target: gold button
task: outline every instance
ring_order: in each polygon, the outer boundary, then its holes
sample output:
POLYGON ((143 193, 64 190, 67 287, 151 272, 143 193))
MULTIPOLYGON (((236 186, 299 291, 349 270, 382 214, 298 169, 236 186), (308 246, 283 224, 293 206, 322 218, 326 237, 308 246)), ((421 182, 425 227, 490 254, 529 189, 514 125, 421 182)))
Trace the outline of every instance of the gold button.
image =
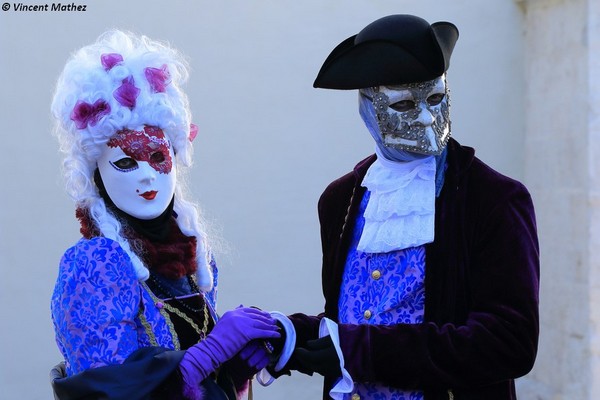
POLYGON ((361 398, 359 394, 356 393, 352 395, 351 400, 360 400, 361 398))
POLYGON ((370 319, 372 314, 371 315, 371 311, 370 310, 366 310, 364 313, 364 318, 366 319, 370 319))
POLYGON ((381 275, 381 272, 378 270, 374 270, 371 275, 371 277, 375 280, 376 280, 380 279, 381 275))

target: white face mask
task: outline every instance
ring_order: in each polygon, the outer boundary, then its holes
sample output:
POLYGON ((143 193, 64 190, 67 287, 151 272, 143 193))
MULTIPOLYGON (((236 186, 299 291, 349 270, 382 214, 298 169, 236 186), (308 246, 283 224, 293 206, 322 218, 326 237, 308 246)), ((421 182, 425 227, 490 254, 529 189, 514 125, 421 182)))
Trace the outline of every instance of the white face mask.
POLYGON ((164 212, 173 198, 176 180, 176 168, 174 162, 174 154, 171 145, 160 128, 147 126, 139 131, 125 129, 118 132, 114 137, 110 139, 97 162, 99 172, 108 195, 118 209, 134 217, 145 220, 156 218, 164 212))
POLYGON ((450 136, 450 126, 448 96, 445 77, 442 76, 431 81, 393 86, 383 86, 367 89, 362 89, 361 93, 371 99, 377 117, 377 121, 384 145, 390 147, 411 152, 429 155, 439 155, 444 150, 450 136))

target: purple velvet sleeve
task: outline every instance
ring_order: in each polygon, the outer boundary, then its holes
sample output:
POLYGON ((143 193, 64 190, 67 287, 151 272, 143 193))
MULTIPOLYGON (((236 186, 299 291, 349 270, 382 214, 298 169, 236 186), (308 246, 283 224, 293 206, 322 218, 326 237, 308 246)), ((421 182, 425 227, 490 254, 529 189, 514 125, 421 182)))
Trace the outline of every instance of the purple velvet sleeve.
MULTIPOLYGON (((341 345, 347 368, 355 381, 377 381, 391 386, 407 388, 445 387, 477 387, 523 376, 533 367, 537 349, 539 316, 538 308, 539 256, 534 213, 530 196, 521 185, 498 188, 496 200, 483 210, 472 210, 470 218, 477 219, 468 225, 475 227, 470 231, 453 233, 471 236, 465 242, 469 245, 468 258, 460 261, 465 264, 464 271, 469 271, 465 280, 466 290, 455 290, 466 298, 464 322, 427 322, 419 324, 401 324, 390 326, 360 325, 339 325, 341 345)), ((456 258, 450 257, 439 263, 438 268, 456 269, 456 258)), ((428 289, 449 286, 448 282, 428 281, 428 289)), ((456 295, 446 297, 446 302, 455 302, 456 295)))

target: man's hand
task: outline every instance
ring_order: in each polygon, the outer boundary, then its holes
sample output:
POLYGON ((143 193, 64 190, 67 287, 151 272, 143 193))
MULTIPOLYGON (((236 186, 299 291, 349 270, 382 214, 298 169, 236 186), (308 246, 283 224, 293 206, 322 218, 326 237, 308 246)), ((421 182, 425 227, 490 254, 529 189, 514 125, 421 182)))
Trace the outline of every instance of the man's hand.
POLYGON ((327 377, 341 377, 340 361, 330 336, 326 336, 316 340, 308 341, 304 347, 299 347, 295 349, 292 358, 298 365, 298 371, 310 375, 314 372, 327 377))

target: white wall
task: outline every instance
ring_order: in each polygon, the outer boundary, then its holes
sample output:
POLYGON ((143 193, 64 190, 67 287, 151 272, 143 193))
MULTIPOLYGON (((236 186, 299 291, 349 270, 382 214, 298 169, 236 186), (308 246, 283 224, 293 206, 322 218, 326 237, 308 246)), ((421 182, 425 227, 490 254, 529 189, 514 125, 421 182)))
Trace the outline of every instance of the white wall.
POLYGON ((525 43, 527 51, 525 59, 528 88, 526 95, 526 179, 533 196, 539 200, 537 210, 542 266, 540 299, 541 319, 540 349, 536 366, 520 388, 527 398, 594 400, 600 398, 600 324, 600 259, 597 255, 600 244, 600 117, 600 3, 596 0, 525 0, 527 33, 525 43))
MULTIPOLYGON (((49 315, 49 302, 60 255, 79 238, 73 206, 62 190, 57 146, 50 135, 49 105, 55 80, 71 51, 93 41, 105 29, 117 26, 170 42, 188 56, 193 69, 188 87, 195 123, 201 128, 196 143, 196 164, 190 175, 191 190, 231 250, 219 256, 221 271, 219 308, 222 312, 241 303, 286 312, 319 313, 322 309, 320 286, 320 247, 315 203, 326 184, 352 168, 354 164, 372 151, 372 142, 358 115, 356 93, 312 89, 312 82, 322 62, 334 46, 376 18, 393 13, 415 13, 433 22, 444 19, 456 23, 461 33, 449 70, 454 135, 461 143, 476 146, 479 156, 500 171, 519 179, 523 178, 524 109, 522 67, 522 15, 512 0, 425 0, 329 1, 311 0, 150 1, 84 0, 86 12, 0 12, 0 103, 2 155, 0 159, 0 355, 0 397, 10 399, 49 399, 48 371, 59 359, 49 315)), ((282 378, 266 390, 255 385, 256 399, 294 399, 319 398, 322 379, 296 375, 282 378)))

